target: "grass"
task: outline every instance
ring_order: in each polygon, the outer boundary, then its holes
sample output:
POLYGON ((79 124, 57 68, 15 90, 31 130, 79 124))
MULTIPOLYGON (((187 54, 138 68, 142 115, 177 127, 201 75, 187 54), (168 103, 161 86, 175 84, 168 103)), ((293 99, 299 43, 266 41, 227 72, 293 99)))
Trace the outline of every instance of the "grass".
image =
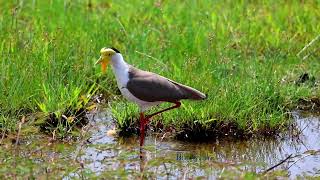
MULTIPOLYGON (((208 100, 200 102, 184 101, 181 108, 154 119, 168 127, 213 129, 222 124, 232 124, 238 129, 250 134, 268 130, 277 130, 287 126, 288 120, 287 112, 297 103, 298 99, 319 96, 320 91, 317 85, 303 84, 298 86, 295 82, 301 74, 306 73, 318 80, 320 67, 318 62, 319 52, 319 41, 315 42, 298 56, 299 51, 308 43, 319 35, 320 27, 318 20, 320 15, 317 10, 319 1, 280 3, 276 1, 261 1, 257 2, 243 1, 190 1, 186 2, 170 1, 105 1, 92 0, 86 1, 69 1, 65 0, 45 1, 0 1, 0 50, 1 54, 0 65, 0 126, 3 131, 11 132, 16 130, 16 126, 23 115, 34 121, 43 123, 53 114, 62 127, 70 121, 62 121, 63 114, 73 121, 78 121, 76 117, 80 110, 87 108, 91 97, 99 92, 110 95, 116 91, 115 81, 111 71, 104 75, 94 65, 101 47, 114 46, 120 49, 127 61, 139 68, 155 72, 196 88, 208 94, 208 100)), ((138 118, 138 111, 136 106, 127 102, 121 98, 112 102, 111 108, 121 130, 128 128, 138 118)), ((62 135, 70 129, 62 128, 62 135)))

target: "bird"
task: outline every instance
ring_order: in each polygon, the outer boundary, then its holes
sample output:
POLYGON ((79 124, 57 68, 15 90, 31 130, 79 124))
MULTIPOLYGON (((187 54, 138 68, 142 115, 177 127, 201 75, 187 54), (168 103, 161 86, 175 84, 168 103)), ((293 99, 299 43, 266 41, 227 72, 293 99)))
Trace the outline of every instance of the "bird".
POLYGON ((96 65, 100 64, 103 73, 106 73, 107 65, 110 64, 113 70, 117 83, 117 85, 122 95, 128 100, 137 104, 140 110, 140 118, 139 116, 140 124, 140 146, 143 146, 144 142, 145 134, 145 130, 146 126, 152 117, 159 114, 172 109, 178 108, 182 105, 180 101, 185 99, 194 100, 203 100, 207 98, 207 95, 195 89, 188 86, 184 85, 162 76, 155 73, 150 72, 139 69, 127 63, 124 59, 120 51, 113 47, 107 48, 105 47, 100 50, 100 57, 96 63, 96 65), (145 112, 152 107, 160 104, 166 102, 174 104, 174 105, 168 108, 163 109, 157 112, 153 113, 149 115, 145 115, 145 112))

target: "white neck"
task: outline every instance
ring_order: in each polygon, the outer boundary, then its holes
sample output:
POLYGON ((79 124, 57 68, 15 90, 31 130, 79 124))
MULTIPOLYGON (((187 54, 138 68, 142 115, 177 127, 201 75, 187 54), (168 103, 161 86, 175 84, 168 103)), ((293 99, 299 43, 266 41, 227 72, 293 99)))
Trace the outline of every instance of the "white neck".
POLYGON ((129 69, 129 65, 124 61, 123 57, 120 53, 116 53, 116 54, 112 56, 111 62, 112 68, 116 77, 118 85, 119 88, 126 87, 126 83, 128 82, 129 78, 128 73, 129 69))
POLYGON ((127 63, 124 61, 123 56, 119 53, 117 53, 113 55, 111 59, 111 64, 114 70, 115 69, 120 69, 128 67, 127 63))

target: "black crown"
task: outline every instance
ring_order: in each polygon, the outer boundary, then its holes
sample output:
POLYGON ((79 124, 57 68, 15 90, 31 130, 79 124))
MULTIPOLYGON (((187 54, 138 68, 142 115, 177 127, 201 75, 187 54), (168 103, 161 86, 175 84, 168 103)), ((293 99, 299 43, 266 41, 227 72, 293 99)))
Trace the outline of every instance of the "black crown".
POLYGON ((116 52, 116 53, 120 53, 120 51, 113 47, 110 48, 116 52))

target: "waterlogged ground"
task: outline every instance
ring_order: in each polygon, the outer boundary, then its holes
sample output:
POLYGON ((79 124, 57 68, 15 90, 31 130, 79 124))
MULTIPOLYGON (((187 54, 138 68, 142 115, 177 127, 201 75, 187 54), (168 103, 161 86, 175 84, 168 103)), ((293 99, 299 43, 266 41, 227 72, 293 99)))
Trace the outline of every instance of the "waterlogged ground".
POLYGON ((300 177, 320 176, 320 119, 315 116, 308 115, 304 116, 295 111, 293 115, 298 128, 294 128, 281 138, 271 139, 257 139, 245 141, 233 141, 223 140, 197 144, 177 141, 159 136, 147 136, 145 149, 139 149, 137 137, 125 138, 114 138, 113 131, 114 126, 108 113, 99 113, 95 115, 88 115, 92 122, 84 128, 78 141, 68 142, 55 141, 51 137, 40 135, 26 136, 19 136, 18 142, 16 136, 2 139, 0 151, 0 178, 12 177, 35 178, 56 178, 71 179, 101 177, 154 177, 162 179, 171 178, 216 177, 230 177, 281 176, 293 178, 300 177), (289 156, 291 157, 268 173, 263 174, 265 170, 278 164, 289 156))

